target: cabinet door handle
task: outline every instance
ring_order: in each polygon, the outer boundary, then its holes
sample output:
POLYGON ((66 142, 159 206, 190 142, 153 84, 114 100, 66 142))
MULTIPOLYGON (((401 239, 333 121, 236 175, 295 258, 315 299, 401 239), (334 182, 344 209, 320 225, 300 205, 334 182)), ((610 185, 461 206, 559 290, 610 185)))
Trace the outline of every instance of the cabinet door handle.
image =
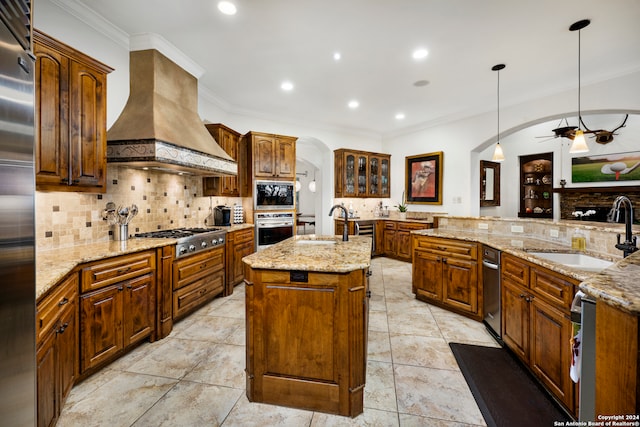
POLYGON ((126 285, 127 289, 131 289, 134 287, 130 284, 126 285))
POLYGON ((61 301, 59 301, 58 305, 61 306, 62 306, 68 303, 69 302, 68 298, 64 297, 61 301))
POLYGON ((368 272, 367 270, 366 276, 369 277, 373 275, 371 274, 373 274, 371 270, 369 270, 368 272))
POLYGON ((61 325, 61 326, 56 333, 61 334, 65 331, 69 324, 67 323, 69 322, 65 322, 65 323, 61 325))
POLYGON ((121 275, 127 273, 130 269, 131 271, 131 267, 128 267, 118 270, 118 274, 121 275))
POLYGON ((119 291, 123 291, 123 286, 118 286, 117 289, 119 291))
POLYGON ((372 293, 371 290, 367 290, 369 291, 366 291, 366 296, 367 298, 371 298, 372 293))
POLYGON ((442 262, 445 263, 447 263, 447 258, 442 258, 442 262))
POLYGON ((525 295, 524 294, 520 294, 520 298, 525 298, 525 295))

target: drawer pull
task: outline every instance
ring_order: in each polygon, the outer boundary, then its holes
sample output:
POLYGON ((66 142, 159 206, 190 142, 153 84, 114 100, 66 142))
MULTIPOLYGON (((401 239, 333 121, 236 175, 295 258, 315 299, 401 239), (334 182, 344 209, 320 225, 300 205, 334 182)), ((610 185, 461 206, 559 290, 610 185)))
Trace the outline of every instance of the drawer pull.
POLYGON ((119 291, 123 291, 124 287, 123 289, 123 285, 122 287, 121 285, 117 287, 118 292, 119 291))
POLYGON ((58 305, 61 306, 62 306, 68 303, 69 302, 68 298, 64 297, 61 301, 59 301, 58 305))
POLYGON ((61 326, 56 333, 61 334, 65 331, 69 324, 67 323, 69 322, 65 322, 65 323, 61 325, 61 326))
POLYGON ((371 298, 372 293, 371 290, 367 290, 366 292, 366 296, 367 298, 371 298))
POLYGON ((131 267, 130 266, 119 270, 118 269, 118 274, 121 275, 126 273, 131 270, 131 267))

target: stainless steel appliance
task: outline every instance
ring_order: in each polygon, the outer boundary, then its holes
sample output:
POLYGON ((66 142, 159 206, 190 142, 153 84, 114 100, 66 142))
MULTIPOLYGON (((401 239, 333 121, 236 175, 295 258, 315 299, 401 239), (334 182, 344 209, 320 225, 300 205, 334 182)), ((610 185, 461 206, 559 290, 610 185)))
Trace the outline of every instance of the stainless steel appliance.
POLYGON ((595 378, 595 338, 596 316, 596 304, 594 300, 580 291, 575 296, 571 306, 571 320, 575 325, 574 329, 579 331, 574 338, 574 356, 578 361, 579 365, 579 369, 574 375, 579 382, 579 422, 596 421, 595 410, 595 393, 596 389, 595 378))
POLYGON ((0 7, 0 272, 0 379, 0 424, 10 426, 36 425, 35 274, 35 232, 34 209, 35 187, 34 156, 34 61, 30 52, 30 2, 25 0, 1 0, 0 7))
POLYGON ((219 205, 214 208, 214 224, 217 226, 231 226, 231 208, 223 205, 219 205))
POLYGON ((370 236, 372 239, 372 253, 376 253, 376 246, 375 225, 375 221, 357 221, 355 224, 355 234, 363 236, 370 236))
POLYGON ((176 258, 183 257, 197 252, 206 250, 224 245, 226 240, 226 230, 218 228, 176 228, 178 229, 162 230, 135 234, 135 238, 172 238, 177 239, 176 248, 176 258))
POLYGON ((501 333, 501 293, 500 270, 500 263, 501 251, 487 246, 483 246, 482 266, 483 280, 484 323, 488 331, 493 335, 496 340, 502 344, 501 333))
POLYGON ((295 196, 295 181, 271 181, 257 180, 255 183, 255 192, 254 201, 256 210, 294 210, 295 196))
POLYGON ((264 212, 255 214, 255 225, 256 249, 260 250, 293 236, 294 232, 294 212, 264 212))

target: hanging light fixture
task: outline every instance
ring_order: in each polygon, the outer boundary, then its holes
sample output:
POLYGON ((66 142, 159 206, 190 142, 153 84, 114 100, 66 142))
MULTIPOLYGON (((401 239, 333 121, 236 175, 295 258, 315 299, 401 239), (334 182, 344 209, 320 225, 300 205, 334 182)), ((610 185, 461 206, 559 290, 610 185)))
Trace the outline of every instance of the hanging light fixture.
POLYGON ((316 186, 315 173, 315 169, 314 172, 314 177, 313 181, 310 182, 308 186, 310 192, 314 193, 316 192, 316 186))
POLYGON ((497 162, 501 162, 505 160, 505 159, 500 143, 500 123, 499 119, 500 101, 500 90, 499 75, 499 71, 505 68, 507 66, 504 64, 497 64, 492 67, 492 70, 497 72, 498 77, 497 82, 497 141, 493 156, 491 161, 497 162))
POLYGON ((588 152, 589 150, 585 139, 583 130, 581 128, 582 121, 581 116, 581 80, 580 82, 581 74, 581 36, 580 30, 586 27, 590 24, 590 20, 584 19, 573 24, 569 27, 570 31, 578 31, 578 128, 575 132, 574 138, 569 151, 571 153, 581 153, 588 152))

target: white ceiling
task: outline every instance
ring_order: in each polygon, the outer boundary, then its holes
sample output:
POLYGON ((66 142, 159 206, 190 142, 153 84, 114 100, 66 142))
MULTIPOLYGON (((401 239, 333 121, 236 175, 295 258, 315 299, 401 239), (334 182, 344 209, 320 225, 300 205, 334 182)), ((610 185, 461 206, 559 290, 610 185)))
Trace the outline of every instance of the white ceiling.
POLYGON ((128 34, 157 33, 206 70, 198 83, 211 91, 229 112, 250 114, 386 135, 410 128, 466 117, 496 108, 497 73, 490 68, 499 62, 508 65, 500 74, 500 101, 502 107, 562 91, 577 92, 578 66, 578 34, 567 29, 572 23, 587 18, 593 22, 582 31, 581 81, 585 85, 640 70, 640 0, 260 0, 235 0, 238 11, 235 16, 223 16, 216 8, 217 0, 59 0, 85 5, 128 34), (429 56, 420 63, 412 59, 411 54, 416 47, 428 48, 429 56), (285 93, 279 88, 282 80, 291 80, 295 86, 293 92, 285 93), (361 106, 356 110, 347 109, 347 101, 356 98, 361 106), (393 118, 400 110, 407 115, 402 122, 393 118), (342 59, 337 62, 331 57, 336 50, 342 53, 342 59), (413 86, 417 80, 428 80, 429 84, 422 87, 413 86))

